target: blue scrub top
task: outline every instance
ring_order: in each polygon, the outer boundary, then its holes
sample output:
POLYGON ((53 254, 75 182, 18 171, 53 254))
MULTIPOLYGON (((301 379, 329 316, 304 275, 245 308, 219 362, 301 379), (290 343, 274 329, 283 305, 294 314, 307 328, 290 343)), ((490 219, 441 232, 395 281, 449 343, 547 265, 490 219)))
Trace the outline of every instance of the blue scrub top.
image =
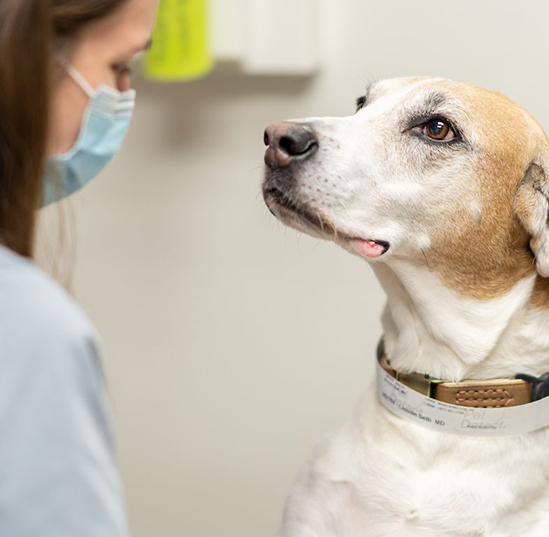
POLYGON ((100 339, 93 325, 74 300, 63 288, 31 261, 0 244, 0 537, 127 537, 128 533, 123 495, 116 461, 115 446, 102 371, 100 339))

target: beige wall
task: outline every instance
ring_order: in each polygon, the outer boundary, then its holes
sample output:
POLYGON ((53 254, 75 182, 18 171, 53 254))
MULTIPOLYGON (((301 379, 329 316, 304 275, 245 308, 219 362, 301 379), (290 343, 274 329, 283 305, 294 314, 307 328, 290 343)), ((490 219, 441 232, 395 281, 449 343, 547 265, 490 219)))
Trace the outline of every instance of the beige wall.
POLYGON ((495 0, 411 1, 326 0, 324 70, 313 80, 245 77, 233 71, 217 72, 197 83, 164 85, 137 79, 138 109, 124 150, 107 172, 73 200, 77 238, 75 278, 76 294, 103 334, 107 355, 110 390, 114 400, 122 469, 134 537, 253 537, 274 535, 283 501, 297 466, 319 435, 345 421, 370 377, 383 297, 366 263, 333 246, 283 228, 264 207, 260 193, 263 154, 262 131, 270 121, 290 117, 351 114, 367 80, 413 74, 443 75, 499 90, 525 105, 542 123, 549 127, 549 4, 544 0, 525 2, 495 0))

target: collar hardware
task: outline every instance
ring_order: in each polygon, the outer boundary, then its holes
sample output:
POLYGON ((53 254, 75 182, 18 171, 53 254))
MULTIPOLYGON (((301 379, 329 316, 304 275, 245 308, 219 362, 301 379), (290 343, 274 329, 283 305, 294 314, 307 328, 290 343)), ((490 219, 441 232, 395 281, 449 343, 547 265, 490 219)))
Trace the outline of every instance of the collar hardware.
POLYGON ((532 384, 532 390, 531 401, 536 401, 548 396, 549 396, 549 371, 539 377, 532 376, 527 374, 517 374, 514 378, 524 380, 532 384))
POLYGON ((382 367, 387 370, 392 369, 394 372, 394 378, 403 384, 427 397, 436 398, 437 385, 448 381, 437 379, 433 379, 426 372, 424 375, 413 373, 407 373, 393 369, 385 356, 381 358, 382 367))

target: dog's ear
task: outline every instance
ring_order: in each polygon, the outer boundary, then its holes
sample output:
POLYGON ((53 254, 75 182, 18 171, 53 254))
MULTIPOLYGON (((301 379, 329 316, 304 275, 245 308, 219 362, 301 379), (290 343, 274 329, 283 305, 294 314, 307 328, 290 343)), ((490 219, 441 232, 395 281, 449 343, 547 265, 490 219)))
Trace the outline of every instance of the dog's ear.
POLYGON ((514 201, 514 212, 530 237, 530 247, 535 257, 537 272, 543 277, 549 277, 549 159, 546 155, 542 155, 530 164, 523 178, 519 184, 514 201))

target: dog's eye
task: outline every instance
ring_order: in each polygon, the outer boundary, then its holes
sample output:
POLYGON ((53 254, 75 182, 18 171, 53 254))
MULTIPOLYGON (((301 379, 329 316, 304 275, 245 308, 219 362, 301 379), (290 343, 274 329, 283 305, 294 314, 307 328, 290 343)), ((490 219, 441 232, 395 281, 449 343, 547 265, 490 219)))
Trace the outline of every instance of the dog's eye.
POLYGON ((364 107, 366 102, 366 97, 364 96, 360 96, 362 97, 357 98, 356 103, 356 112, 357 112, 364 107))
POLYGON ((441 119, 432 119, 426 123, 422 126, 422 130, 423 134, 433 140, 438 141, 449 141, 457 137, 454 131, 447 122, 441 119))

